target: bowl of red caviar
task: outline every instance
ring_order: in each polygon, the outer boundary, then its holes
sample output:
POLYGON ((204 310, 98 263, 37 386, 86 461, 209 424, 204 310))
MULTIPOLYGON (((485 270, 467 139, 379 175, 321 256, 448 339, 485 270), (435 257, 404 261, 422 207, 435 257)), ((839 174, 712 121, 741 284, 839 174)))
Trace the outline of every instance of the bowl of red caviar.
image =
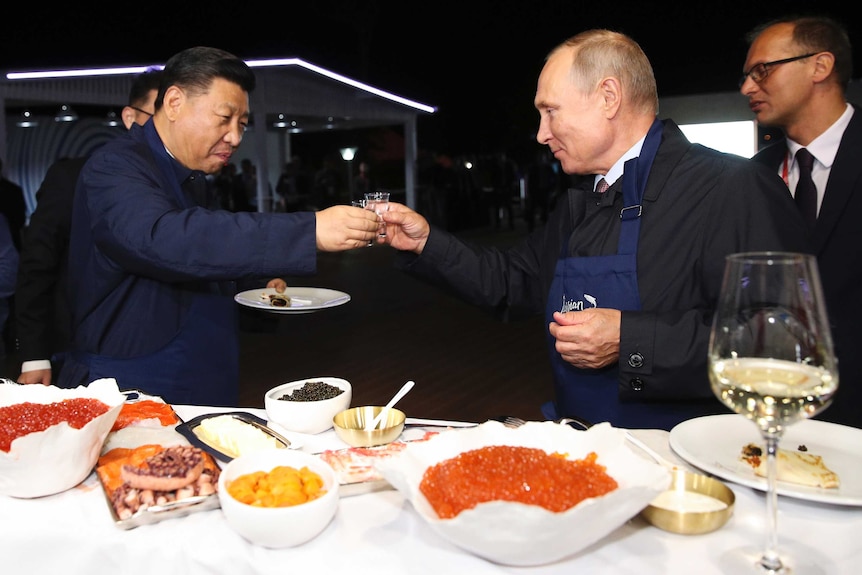
POLYGON ((409 443, 404 450, 391 457, 381 459, 375 466, 387 481, 400 491, 435 532, 445 540, 474 554, 498 564, 518 566, 534 566, 558 561, 593 545, 634 517, 671 483, 670 472, 665 468, 636 454, 626 445, 625 431, 603 423, 584 431, 552 422, 530 422, 518 428, 510 428, 497 421, 489 421, 474 428, 447 430, 425 441, 409 443))
POLYGON ((103 379, 72 389, 65 389, 54 386, 6 384, 0 385, 0 494, 20 498, 32 498, 56 494, 78 485, 92 472, 106 438, 126 399, 113 379, 103 379))

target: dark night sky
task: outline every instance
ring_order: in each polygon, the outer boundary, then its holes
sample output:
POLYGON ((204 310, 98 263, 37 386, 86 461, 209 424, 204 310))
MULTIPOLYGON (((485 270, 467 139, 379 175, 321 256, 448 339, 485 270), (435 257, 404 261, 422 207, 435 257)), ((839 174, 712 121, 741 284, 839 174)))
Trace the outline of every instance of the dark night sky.
POLYGON ((626 32, 639 42, 653 63, 661 96, 735 90, 746 50, 743 34, 760 22, 786 13, 813 12, 828 14, 845 22, 856 45, 862 48, 861 23, 849 17, 852 5, 843 1, 805 1, 653 2, 558 0, 529 1, 479 0, 417 2, 385 0, 314 0, 270 2, 205 2, 141 3, 104 9, 82 8, 76 13, 42 11, 41 16, 27 15, 28 3, 18 2, 4 8, 4 33, 0 35, 0 69, 24 70, 45 67, 162 63, 174 53, 192 45, 208 45, 226 49, 244 58, 298 57, 439 108, 437 115, 419 122, 420 146, 445 152, 486 151, 505 146, 513 139, 529 138, 539 119, 532 105, 536 79, 545 55, 553 46, 585 28, 604 27, 626 32))

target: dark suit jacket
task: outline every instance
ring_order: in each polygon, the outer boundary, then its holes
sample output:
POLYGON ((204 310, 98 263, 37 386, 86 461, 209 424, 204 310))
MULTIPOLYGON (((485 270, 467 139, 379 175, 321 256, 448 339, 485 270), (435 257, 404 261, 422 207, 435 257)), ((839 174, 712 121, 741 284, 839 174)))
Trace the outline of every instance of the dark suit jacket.
POLYGON ((67 350, 70 339, 70 311, 66 289, 68 249, 74 191, 78 176, 87 158, 61 159, 50 167, 36 195, 37 206, 24 233, 23 248, 20 259, 17 288, 16 307, 17 334, 19 342, 19 353, 22 361, 49 359, 56 353, 67 350))
POLYGON ((22 247, 21 240, 21 236, 26 220, 26 203, 23 190, 19 185, 5 178, 0 177, 0 214, 6 215, 6 217, 16 250, 20 252, 22 247))
MULTIPOLYGON (((839 387, 832 404, 817 418, 862 427, 862 359, 854 354, 862 351, 862 223, 857 219, 862 212, 862 112, 858 106, 842 138, 828 181, 823 201, 813 234, 812 241, 818 262, 839 363, 839 387)), ((779 141, 760 151, 753 159, 778 171, 786 151, 785 141, 779 141)))
MULTIPOLYGON (((689 142, 674 123, 666 119, 660 147, 650 171, 644 196, 638 251, 638 284, 642 310, 622 312, 618 389, 619 402, 661 402, 675 409, 685 406, 702 414, 728 412, 711 392, 707 368, 707 350, 713 312, 723 278, 725 255, 736 252, 769 250, 810 252, 803 221, 779 176, 738 156, 720 153, 689 142)), ((560 255, 586 257, 616 254, 620 229, 620 211, 623 205, 621 179, 599 198, 592 191, 593 177, 579 178, 565 196, 559 199, 546 224, 529 235, 526 240, 505 250, 467 243, 434 227, 421 255, 402 254, 401 265, 421 277, 451 289, 468 302, 515 317, 525 313, 542 313, 546 308, 548 293, 560 255)), ((579 415, 592 419, 587 405, 579 415)))

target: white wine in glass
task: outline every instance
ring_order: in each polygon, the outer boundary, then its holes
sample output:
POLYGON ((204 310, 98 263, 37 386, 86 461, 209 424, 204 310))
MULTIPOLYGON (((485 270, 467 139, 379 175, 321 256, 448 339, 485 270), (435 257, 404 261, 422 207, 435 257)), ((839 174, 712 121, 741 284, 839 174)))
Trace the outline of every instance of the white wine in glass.
POLYGON ((791 572, 778 553, 776 480, 778 444, 786 426, 819 413, 829 405, 838 385, 838 370, 816 260, 812 255, 774 252, 749 252, 727 256, 723 282, 713 322, 708 354, 709 374, 713 392, 728 407, 750 419, 757 425, 765 444, 767 479, 767 539, 763 554, 756 563, 762 573, 783 574, 791 572))

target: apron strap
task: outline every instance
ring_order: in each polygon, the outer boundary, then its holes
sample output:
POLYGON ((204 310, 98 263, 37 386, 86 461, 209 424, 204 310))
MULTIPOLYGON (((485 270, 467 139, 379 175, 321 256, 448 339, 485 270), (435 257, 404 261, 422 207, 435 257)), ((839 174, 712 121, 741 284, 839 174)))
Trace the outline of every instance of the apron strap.
POLYGON ((662 122, 656 118, 647 134, 639 156, 626 161, 624 165, 623 190, 624 206, 619 215, 622 221, 617 254, 636 254, 642 210, 642 200, 651 166, 660 143, 663 126, 662 122))

